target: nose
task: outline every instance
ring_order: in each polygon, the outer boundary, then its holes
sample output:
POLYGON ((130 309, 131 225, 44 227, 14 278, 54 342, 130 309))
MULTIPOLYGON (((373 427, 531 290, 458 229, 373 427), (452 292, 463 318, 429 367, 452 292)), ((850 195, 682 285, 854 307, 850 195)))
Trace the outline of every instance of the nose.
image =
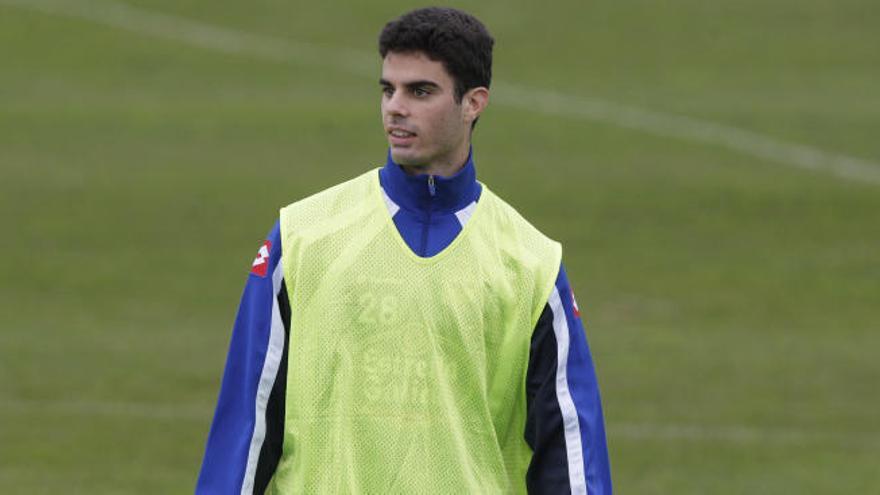
POLYGON ((405 117, 409 115, 409 111, 404 96, 401 91, 394 91, 390 96, 386 96, 383 100, 383 106, 386 114, 393 116, 398 116, 405 117))

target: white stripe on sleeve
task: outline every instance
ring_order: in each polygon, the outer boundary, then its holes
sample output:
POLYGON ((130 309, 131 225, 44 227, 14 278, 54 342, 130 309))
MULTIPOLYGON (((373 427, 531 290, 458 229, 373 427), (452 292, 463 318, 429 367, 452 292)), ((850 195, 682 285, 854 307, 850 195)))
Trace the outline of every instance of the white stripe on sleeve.
POLYGON ((241 489, 241 495, 252 495, 257 464, 264 440, 266 431, 266 410, 268 402, 277 374, 283 354, 285 332, 278 302, 278 295, 280 291, 283 273, 282 262, 280 259, 272 275, 273 291, 273 301, 269 342, 258 386, 255 403, 255 423, 247 460, 247 465, 241 489))
POLYGON ((548 301, 553 314, 553 327, 557 342, 558 353, 556 375, 556 392, 562 415, 567 456, 569 477, 572 494, 586 494, 587 490, 585 476, 584 463, 578 415, 569 390, 567 375, 567 364, 569 349, 569 328, 558 290, 555 285, 548 301))

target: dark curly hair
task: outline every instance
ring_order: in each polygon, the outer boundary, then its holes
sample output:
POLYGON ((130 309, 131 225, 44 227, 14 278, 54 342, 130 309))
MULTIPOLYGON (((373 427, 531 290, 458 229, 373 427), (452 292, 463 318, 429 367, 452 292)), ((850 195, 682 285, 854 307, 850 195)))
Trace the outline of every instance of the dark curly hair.
POLYGON ((462 11, 451 8, 429 7, 411 11, 387 23, 379 35, 379 52, 383 59, 390 52, 422 52, 430 59, 442 63, 455 82, 455 99, 459 104, 463 96, 469 89, 476 87, 489 87, 491 82, 492 51, 494 40, 484 25, 474 17, 462 11))

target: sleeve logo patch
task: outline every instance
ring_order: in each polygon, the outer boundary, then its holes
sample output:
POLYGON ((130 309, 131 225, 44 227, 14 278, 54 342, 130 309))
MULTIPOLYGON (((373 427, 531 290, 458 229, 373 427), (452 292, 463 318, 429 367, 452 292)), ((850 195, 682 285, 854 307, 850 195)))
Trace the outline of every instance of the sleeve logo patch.
POLYGON ((581 315, 575 297, 573 290, 570 289, 570 295, 572 303, 573 312, 576 317, 580 318, 581 315))
POLYGON ((265 277, 266 276, 269 263, 269 255, 271 248, 271 242, 266 240, 259 250, 252 264, 251 274, 261 277, 265 277))

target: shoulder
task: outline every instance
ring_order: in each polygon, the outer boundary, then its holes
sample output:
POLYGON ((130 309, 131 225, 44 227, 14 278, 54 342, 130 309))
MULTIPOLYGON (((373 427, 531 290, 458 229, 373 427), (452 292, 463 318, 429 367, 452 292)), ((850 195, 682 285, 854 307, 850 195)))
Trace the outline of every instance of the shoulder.
POLYGON ((520 241, 558 247, 559 243, 541 231, 528 220, 515 208, 491 190, 485 184, 481 184, 483 189, 480 201, 486 206, 487 213, 501 235, 511 236, 520 241))
POLYGON ((280 223, 281 237, 285 238, 291 231, 301 231, 347 214, 363 210, 365 203, 378 200, 374 190, 378 185, 378 173, 375 168, 356 177, 299 200, 282 208, 279 215, 280 223))
POLYGON ((378 180, 378 173, 375 168, 358 176, 296 201, 286 206, 281 209, 282 217, 286 214, 294 214, 298 211, 319 209, 323 211, 335 205, 340 201, 351 196, 358 196, 362 197, 366 196, 371 188, 378 180))
POLYGON ((481 214, 486 216, 483 220, 485 228, 483 235, 491 236, 491 241, 506 263, 516 263, 534 270, 540 270, 546 276, 555 277, 561 258, 562 247, 559 243, 542 232, 526 219, 513 207, 484 185, 480 203, 484 210, 481 214))

